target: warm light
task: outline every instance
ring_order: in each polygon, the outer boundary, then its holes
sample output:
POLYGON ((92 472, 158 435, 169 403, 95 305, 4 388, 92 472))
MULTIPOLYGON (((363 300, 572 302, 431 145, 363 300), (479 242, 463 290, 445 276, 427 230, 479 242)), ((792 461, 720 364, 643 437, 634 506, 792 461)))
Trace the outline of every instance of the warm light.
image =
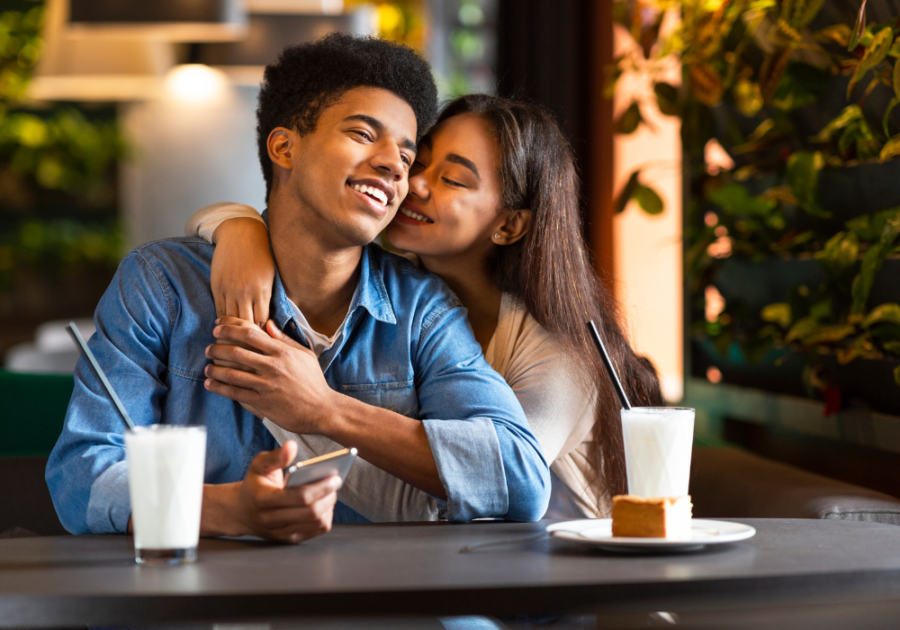
POLYGON ((392 33, 402 27, 404 22, 404 18, 403 14, 399 8, 390 4, 385 4, 377 7, 377 19, 380 32, 388 34, 392 33))
POLYGON ((228 89, 228 80, 224 73, 202 64, 186 64, 175 67, 167 74, 165 82, 167 93, 177 100, 187 104, 204 104, 220 99, 228 89))
POLYGON ((730 256, 732 252, 732 239, 728 236, 721 236, 714 241, 714 242, 710 244, 707 250, 708 255, 715 258, 726 258, 730 256))
POLYGON ((707 173, 713 177, 724 171, 730 171, 735 168, 735 164, 733 160, 717 140, 713 138, 709 140, 705 146, 704 153, 704 157, 707 173))
POLYGON ((724 310, 726 303, 724 298, 715 286, 710 285, 705 288, 705 317, 708 322, 716 322, 721 314, 724 310))
MULTIPOLYGON (((613 223, 613 248, 616 297, 625 307, 635 350, 651 359, 659 371, 662 390, 666 401, 677 402, 683 395, 682 247, 682 148, 679 136, 680 120, 664 115, 655 107, 646 107, 641 110, 651 124, 642 126, 633 134, 615 136, 614 172, 617 189, 621 188, 636 169, 652 169, 652 185, 664 200, 665 211, 655 217, 642 212, 625 212, 614 216, 613 223)), ((615 90, 616 111, 623 111, 634 100, 650 103, 656 100, 648 74, 640 72, 626 74, 615 90)), ((680 65, 668 64, 654 71, 653 79, 677 85, 681 82, 680 65)), ((619 55, 634 46, 634 40, 625 28, 616 23, 614 54, 619 55)), ((640 6, 662 4, 655 2, 634 3, 640 6)))
POLYGON ((707 379, 712 383, 720 383, 722 380, 722 374, 720 370, 713 366, 707 369, 707 379))

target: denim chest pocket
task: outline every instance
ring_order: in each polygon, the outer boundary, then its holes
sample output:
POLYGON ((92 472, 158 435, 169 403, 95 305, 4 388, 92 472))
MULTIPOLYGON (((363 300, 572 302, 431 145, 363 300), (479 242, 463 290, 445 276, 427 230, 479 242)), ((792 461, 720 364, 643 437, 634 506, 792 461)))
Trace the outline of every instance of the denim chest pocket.
POLYGON ((412 380, 403 382, 394 382, 371 384, 346 384, 342 386, 343 393, 367 404, 391 410, 405 416, 415 418, 419 418, 419 408, 417 395, 414 382, 412 380))
POLYGON ((176 342, 172 344, 172 349, 169 354, 168 365, 169 372, 180 377, 196 381, 202 381, 206 380, 205 369, 212 361, 205 356, 205 350, 208 344, 216 342, 213 340, 204 344, 205 340, 194 340, 184 343, 176 342))

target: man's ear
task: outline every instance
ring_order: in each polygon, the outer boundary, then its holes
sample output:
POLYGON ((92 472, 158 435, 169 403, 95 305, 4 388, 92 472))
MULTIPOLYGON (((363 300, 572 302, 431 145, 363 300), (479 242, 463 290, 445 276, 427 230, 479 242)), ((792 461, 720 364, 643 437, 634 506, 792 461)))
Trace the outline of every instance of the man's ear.
POLYGON ((292 170, 293 166, 292 158, 292 154, 296 149, 296 143, 298 139, 297 133, 283 127, 277 127, 270 132, 267 141, 268 155, 274 166, 278 166, 287 170, 292 170))
POLYGON ((501 225, 496 229, 492 235, 492 240, 495 244, 502 245, 509 245, 516 242, 525 236, 530 228, 531 224, 531 210, 527 209, 521 209, 517 210, 509 210, 503 211, 502 215, 504 219, 501 225))

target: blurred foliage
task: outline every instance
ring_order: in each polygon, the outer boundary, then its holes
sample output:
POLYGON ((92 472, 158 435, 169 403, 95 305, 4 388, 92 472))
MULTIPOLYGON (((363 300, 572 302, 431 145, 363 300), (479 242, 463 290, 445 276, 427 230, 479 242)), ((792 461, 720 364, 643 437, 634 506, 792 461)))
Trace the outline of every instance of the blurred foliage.
POLYGON ((375 7, 375 23, 377 34, 381 37, 407 45, 420 52, 424 51, 427 35, 427 31, 424 11, 423 0, 346 0, 345 4, 348 9, 362 5, 370 5, 375 7))
POLYGON ((5 4, 0 6, 0 95, 5 103, 15 103, 23 100, 32 68, 40 53, 41 43, 39 33, 43 12, 43 6, 33 1, 22 5, 20 10, 5 10, 5 4))
MULTIPOLYGON (((632 102, 615 123, 618 133, 632 133, 646 123, 642 110, 651 102, 665 115, 680 117, 688 187, 686 271, 691 290, 695 338, 712 340, 724 357, 736 346, 750 362, 788 348, 807 354, 809 383, 816 384, 815 366, 822 353, 836 355, 842 365, 858 357, 900 359, 900 307, 896 303, 869 305, 870 291, 886 259, 900 256, 900 210, 887 201, 875 212, 858 216, 853 208, 836 208, 822 193, 824 180, 845 172, 842 182, 850 182, 865 169, 896 169, 888 162, 900 155, 900 53, 900 21, 895 14, 886 22, 867 21, 867 5, 877 0, 864 0, 848 15, 841 3, 818 0, 615 0, 615 19, 631 36, 630 45, 610 69, 609 93, 623 76, 642 78, 653 86, 651 98, 632 102), (767 305, 759 312, 749 312, 740 301, 729 302, 713 321, 704 320, 705 288, 714 283, 725 261, 744 261, 748 266, 774 259, 817 261, 828 280, 820 285, 792 287, 788 302, 767 305), (708 163, 710 144, 719 144, 734 164, 726 168, 708 163), (680 86, 666 80, 674 62, 680 71, 680 86), (675 27, 667 27, 667 17, 677 17, 675 27)), ((617 202, 620 210, 633 198, 648 212, 657 212, 637 171, 617 202)), ((878 206, 878 199, 870 198, 868 207, 878 206)))
POLYGON ((116 121, 114 107, 79 107, 73 104, 45 104, 29 102, 26 89, 42 48, 40 33, 44 4, 34 0, 0 0, 0 290, 9 288, 18 268, 28 266, 49 269, 81 264, 111 267, 119 260, 121 239, 115 214, 115 166, 117 160, 125 155, 126 149, 116 121))
POLYGON ((24 186, 35 184, 44 189, 63 191, 75 195, 82 195, 89 201, 93 198, 102 199, 102 188, 108 185, 109 170, 117 157, 123 155, 123 144, 115 121, 90 120, 75 107, 58 107, 48 111, 9 110, 0 121, 0 163, 24 186))
POLYGON ((447 99, 452 99, 474 92, 489 92, 494 90, 494 71, 489 60, 488 41, 488 34, 493 27, 480 0, 458 0, 455 4, 455 22, 450 34, 451 64, 449 70, 449 76, 444 79, 441 91, 447 99))
POLYGON ((347 0, 346 6, 373 5, 375 10, 376 32, 382 37, 408 45, 424 54, 434 35, 430 22, 441 24, 450 15, 447 36, 449 52, 448 66, 442 73, 440 69, 434 70, 441 99, 451 99, 473 92, 488 92, 494 90, 494 76, 490 49, 490 33, 493 27, 486 12, 483 0, 448 0, 443 3, 429 3, 423 0, 347 0), (436 19, 428 11, 442 11, 442 19, 436 19))
POLYGON ((25 266, 64 275, 76 267, 106 268, 117 263, 120 258, 122 236, 116 226, 93 225, 70 219, 58 219, 49 221, 26 220, 21 222, 16 230, 5 232, 0 240, 0 290, 8 290, 12 288, 16 270, 25 266))

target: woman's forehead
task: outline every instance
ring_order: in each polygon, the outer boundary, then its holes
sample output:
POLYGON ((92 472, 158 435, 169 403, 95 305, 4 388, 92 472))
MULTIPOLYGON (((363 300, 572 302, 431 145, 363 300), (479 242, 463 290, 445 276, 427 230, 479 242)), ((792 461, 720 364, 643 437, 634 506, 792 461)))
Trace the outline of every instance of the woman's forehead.
POLYGON ((453 152, 458 154, 462 152, 471 160, 480 161, 497 161, 499 157, 499 150, 487 122, 481 117, 472 113, 465 113, 453 116, 443 121, 431 129, 420 141, 419 150, 425 149, 438 152, 442 154, 453 152))

